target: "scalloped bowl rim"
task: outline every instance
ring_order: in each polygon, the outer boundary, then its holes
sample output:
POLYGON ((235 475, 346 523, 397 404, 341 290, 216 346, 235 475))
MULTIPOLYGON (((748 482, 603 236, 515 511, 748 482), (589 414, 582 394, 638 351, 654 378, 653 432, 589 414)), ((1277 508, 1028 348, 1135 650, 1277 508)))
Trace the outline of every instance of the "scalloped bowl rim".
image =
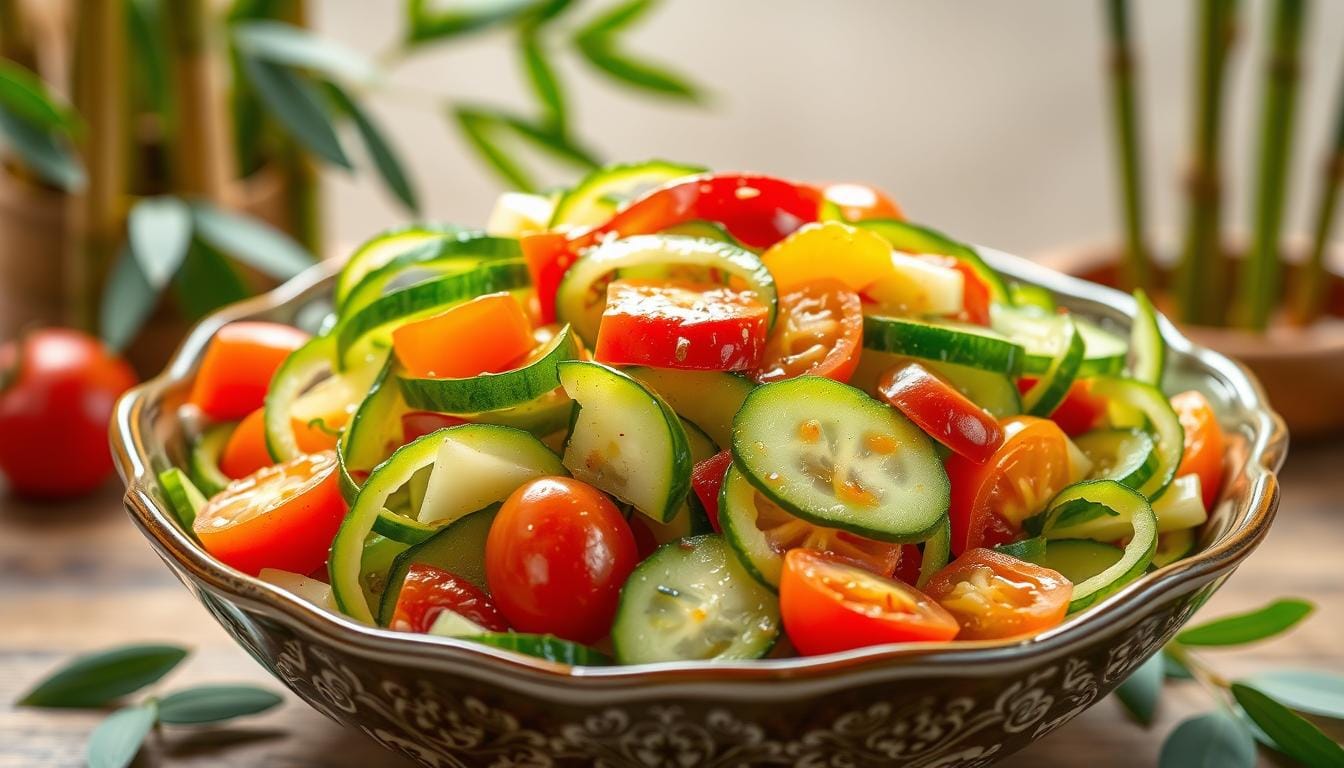
MULTIPOLYGON (((317 295, 336 273, 336 264, 319 263, 273 291, 226 307, 202 320, 185 339, 164 372, 129 391, 119 400, 111 427, 113 454, 127 489, 124 501, 134 520, 165 560, 170 558, 200 584, 285 623, 311 637, 338 644, 363 657, 403 664, 413 658, 417 666, 504 673, 503 682, 565 686, 570 696, 619 690, 628 696, 676 694, 677 684, 716 684, 714 695, 735 697, 742 683, 788 684, 837 689, 850 683, 854 674, 880 667, 900 678, 931 672, 947 676, 983 675, 1005 667, 1017 668, 1061 655, 1086 637, 1121 627, 1164 598, 1188 590, 1190 582, 1208 582, 1231 571, 1263 540, 1277 508, 1279 490, 1275 474, 1287 452, 1287 432, 1279 416, 1269 407, 1258 381, 1239 363, 1191 342, 1163 317, 1162 330, 1170 347, 1215 373, 1231 390, 1232 399, 1249 415, 1252 431, 1244 470, 1249 477, 1248 505, 1233 518, 1229 530, 1210 546, 1188 558, 1149 573, 1059 626, 1026 641, 975 641, 954 644, 918 643, 867 647, 829 655, 730 662, 682 662, 600 667, 573 667, 460 640, 398 632, 364 625, 309 603, 280 588, 234 570, 212 558, 176 525, 172 515, 149 492, 157 481, 151 468, 151 453, 138 426, 146 406, 191 377, 205 345, 220 326, 317 295)), ((1126 294, 1059 273, 1015 256, 980 246, 979 251, 995 269, 1046 288, 1063 297, 1107 305, 1132 319, 1135 304, 1126 294)))

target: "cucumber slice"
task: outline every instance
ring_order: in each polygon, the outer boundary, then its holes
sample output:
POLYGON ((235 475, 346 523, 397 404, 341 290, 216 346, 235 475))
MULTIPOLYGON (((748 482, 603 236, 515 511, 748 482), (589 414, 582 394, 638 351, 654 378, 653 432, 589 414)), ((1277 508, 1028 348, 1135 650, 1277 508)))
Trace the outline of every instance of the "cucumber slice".
POLYGON ((595 649, 550 635, 542 635, 507 632, 461 636, 460 639, 572 666, 605 666, 611 663, 610 658, 595 649))
POLYGON ((871 230, 888 240, 894 249, 902 252, 934 254, 951 257, 963 263, 975 273, 986 286, 993 301, 1005 303, 1010 301, 1008 291, 1002 279, 996 271, 989 267, 973 248, 950 238, 938 231, 905 221, 886 219, 871 219, 850 223, 854 226, 871 230))
POLYGON ((1071 317, 1056 315, 1048 320, 1058 328, 1054 338, 1054 356, 1049 366, 1040 377, 1022 397, 1023 407, 1029 414, 1047 419, 1065 398, 1078 374, 1085 351, 1084 341, 1071 317))
POLYGON ((389 626, 407 573, 413 564, 425 564, 448 571, 470 582, 484 591, 488 591, 485 570, 485 546, 489 531, 499 509, 500 504, 494 504, 467 515, 440 530, 424 541, 403 550, 385 570, 385 587, 378 602, 370 601, 369 605, 378 605, 378 625, 389 626))
POLYGON ((594 170, 561 197, 557 203, 548 228, 553 229, 595 226, 604 223, 616 213, 620 206, 645 192, 675 179, 702 173, 707 169, 702 167, 655 160, 642 163, 610 165, 594 170))
POLYGON ((507 427, 479 424, 468 424, 441 430, 437 433, 443 436, 436 453, 418 514, 419 523, 438 527, 449 524, 490 504, 502 501, 524 483, 541 476, 568 475, 559 457, 529 433, 507 427))
MULTIPOLYGON (((969 399, 998 419, 1021 414, 1023 410, 1019 391, 1013 380, 1006 375, 967 366, 935 360, 923 359, 919 362, 944 379, 969 399)), ((908 361, 909 357, 864 349, 859 363, 849 383, 876 398, 878 381, 885 372, 908 361)))
MULTIPOLYGON (((994 304, 991 308, 991 328, 1022 346, 1026 352, 1021 360, 1021 373, 1037 375, 1047 372, 1056 356, 1058 315, 1047 315, 1033 308, 1023 309, 994 304)), ((1084 342, 1084 355, 1078 371, 1078 377, 1118 374, 1123 368, 1128 351, 1128 342, 1085 318, 1073 315, 1072 319, 1084 342)))
POLYGON ((950 548, 951 536, 950 518, 945 516, 940 526, 930 538, 923 543, 920 571, 916 586, 921 589, 940 571, 947 566, 951 559, 951 552, 950 548))
POLYGON ((1061 539, 1049 541, 1040 553, 1034 557, 1024 558, 1036 564, 1056 571, 1075 584, 1083 583, 1115 566, 1124 557, 1124 549, 1112 545, 1088 539, 1061 539))
POLYGON ((1011 304, 1018 307, 1034 309, 1047 314, 1052 314, 1056 312, 1057 306, 1053 296, 1048 290, 1037 285, 1017 282, 1012 282, 1007 285, 1011 304))
POLYGON ((583 361, 566 361, 559 363, 559 377, 564 390, 577 404, 562 460, 574 477, 586 482, 630 504, 654 521, 671 522, 685 501, 689 490, 691 459, 687 437, 677 414, 659 397, 636 379, 602 364, 583 361))
POLYGON ((364 276, 337 308, 344 315, 354 313, 374 302, 390 288, 420 282, 427 279, 466 271, 486 262, 523 258, 517 239, 493 237, 471 232, 465 232, 454 237, 423 242, 400 253, 364 276))
POLYGON ((641 367, 629 367, 624 371, 651 389, 668 403, 676 412, 702 429, 719 446, 731 445, 733 420, 744 401, 756 384, 743 376, 723 372, 678 370, 641 367))
POLYGON ((928 436, 896 411, 852 387, 821 377, 807 376, 763 385, 752 390, 735 419, 732 449, 736 465, 766 497, 789 512, 821 526, 846 530, 880 541, 913 542, 929 538, 949 510, 949 481, 928 436))
POLYGON ((1155 474, 1160 465, 1155 442, 1146 432, 1135 429, 1096 429, 1074 439, 1074 443, 1093 464, 1091 479, 1112 479, 1132 488, 1139 489, 1155 474))
POLYGON ((172 467, 159 474, 159 482, 170 507, 184 532, 194 538, 194 524, 197 514, 206 504, 208 500, 182 470, 172 467))
POLYGON ((660 230, 659 234, 686 236, 719 241, 746 248, 723 226, 717 222, 702 220, 685 221, 660 230))
POLYGON ((514 407, 478 413, 454 414, 468 421, 512 427, 528 432, 541 439, 568 429, 573 409, 573 402, 558 385, 554 390, 526 403, 514 407))
POLYGON ((595 341, 606 299, 605 291, 598 288, 608 275, 616 271, 630 268, 672 264, 687 265, 720 272, 742 280, 769 309, 768 322, 773 327, 777 307, 776 290, 772 276, 756 254, 731 244, 703 239, 664 235, 637 235, 599 245, 587 252, 565 272, 557 293, 556 311, 560 321, 572 324, 582 340, 590 344, 595 341))
MULTIPOLYGON (((671 521, 664 523, 645 518, 640 522, 648 529, 656 543, 660 545, 693 535, 714 532, 706 512, 695 493, 688 492, 683 506, 674 516, 671 521)), ((692 467, 716 454, 718 449, 705 433, 685 418, 680 418, 681 423, 686 433, 691 459, 692 467)))
POLYGON ((863 344, 865 349, 925 359, 954 363, 1004 374, 1013 374, 1020 368, 1023 351, 1022 347, 995 331, 978 326, 947 321, 926 321, 910 318, 868 315, 864 317, 863 344))
POLYGON ((214 497, 227 486, 232 480, 219 469, 219 460, 236 424, 230 423, 220 423, 207 428, 191 447, 188 458, 188 473, 191 480, 206 498, 214 497))
POLYGON ((337 454, 340 466, 342 491, 348 503, 352 503, 362 483, 355 481, 354 474, 369 474, 402 443, 403 435, 399 417, 408 410, 395 379, 395 360, 390 354, 338 441, 337 454))
POLYGON ((1189 556, 1195 551, 1198 541, 1196 529, 1192 528, 1163 532, 1159 534, 1157 548, 1151 564, 1152 569, 1161 568, 1189 556))
POLYGON ((1157 470, 1137 490, 1152 500, 1157 500, 1174 478, 1182 457, 1184 448, 1184 429, 1165 395, 1155 387, 1137 381, 1112 377, 1096 377, 1092 383, 1091 394, 1108 399, 1108 417, 1113 427, 1136 427, 1148 429, 1154 438, 1159 462, 1157 470))
POLYGON ((1064 526, 1057 526, 1058 522, 1077 517, 1082 512, 1088 515, 1100 514, 1124 524, 1127 530, 1122 538, 1129 538, 1121 558, 1097 574, 1075 583, 1069 611, 1074 612, 1088 607, 1137 578, 1147 570, 1156 549, 1158 529, 1156 516, 1148 502, 1140 493, 1112 480, 1087 480, 1068 486, 1053 499, 1043 515, 1042 533, 1048 539, 1047 554, 1054 539, 1077 538, 1064 526))
POLYGON ((294 402, 315 382, 331 373, 334 354, 334 343, 330 336, 319 336, 311 339, 288 356, 273 375, 264 402, 265 443, 273 462, 280 463, 298 457, 300 452, 292 425, 294 402))
POLYGON ((1202 487, 1199 475, 1189 474, 1175 479, 1163 494, 1151 503, 1158 518, 1159 532, 1167 532, 1197 528, 1203 525, 1208 519, 1208 514, 1203 502, 1202 487))
POLYGON ((1130 342, 1130 370, 1132 377, 1140 381, 1160 388, 1162 382, 1165 365, 1166 347, 1161 331, 1156 309, 1142 290, 1136 290, 1134 294, 1137 310, 1131 329, 1130 342))
POLYGON ((427 634, 445 637, 462 637, 482 635, 489 633, 488 629, 451 610, 445 609, 436 618, 433 623, 426 632, 427 634))
POLYGON ((534 400, 559 386, 557 364, 563 360, 578 359, 579 350, 569 326, 565 326, 526 365, 499 373, 487 373, 467 378, 423 378, 399 377, 404 399, 410 408, 450 413, 482 412, 514 407, 534 400))
POLYGON ((378 606, 389 587, 389 573, 397 558, 412 545, 374 533, 366 540, 360 563, 360 579, 366 600, 370 606, 378 606))
POLYGON ((622 664, 753 659, 766 655, 781 631, 777 598, 747 573, 722 537, 710 534, 663 545, 633 571, 623 588, 611 635, 616 660, 622 664))
POLYGON ((339 308, 347 296, 363 278, 367 274, 404 252, 428 241, 450 238, 464 232, 464 228, 440 224, 412 224, 387 230, 376 235, 361 245, 348 260, 337 278, 334 293, 334 302, 339 308))

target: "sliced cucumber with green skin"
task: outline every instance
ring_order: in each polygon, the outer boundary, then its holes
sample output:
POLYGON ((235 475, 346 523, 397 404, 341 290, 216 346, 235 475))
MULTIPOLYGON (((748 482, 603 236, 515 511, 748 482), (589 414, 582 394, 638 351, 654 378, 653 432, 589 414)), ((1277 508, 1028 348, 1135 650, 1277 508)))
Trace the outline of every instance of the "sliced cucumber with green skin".
POLYGON ((783 565, 784 553, 775 550, 758 524, 757 490, 736 467, 730 465, 720 489, 719 504, 719 520, 723 537, 730 545, 749 574, 771 590, 778 590, 783 565))
POLYGON ((499 509, 499 503, 472 513, 441 529, 428 539, 403 550, 385 570, 385 587, 378 603, 370 602, 378 605, 378 625, 389 626, 407 573, 413 564, 429 565, 453 573, 488 593, 485 570, 485 546, 489 531, 499 509))
MULTIPOLYGON (((1020 362, 1022 374, 1038 375, 1048 370, 1055 357, 1057 328, 1057 315, 1046 315, 1033 308, 1024 309, 994 304, 991 308, 991 328, 1022 346, 1025 352, 1020 362)), ((1084 318, 1073 315, 1073 320, 1084 343, 1084 354, 1077 376, 1082 377, 1117 374, 1123 369, 1129 346, 1127 341, 1084 318)))
POLYGON ((658 232, 662 234, 686 236, 720 241, 746 248, 737 239, 732 236, 724 226, 716 222, 703 220, 692 220, 668 227, 658 232))
MULTIPOLYGON (((374 623, 373 612, 365 596, 360 577, 364 546, 378 521, 385 518, 391 523, 414 523, 422 530, 429 526, 397 515, 387 508, 389 498, 404 487, 419 470, 435 464, 443 452, 444 445, 451 442, 466 451, 472 451, 501 460, 521 461, 533 457, 542 457, 534 471, 535 476, 565 473, 555 456, 532 436, 519 430, 491 425, 469 424, 443 429, 422 437, 396 450, 388 460, 377 466, 360 490, 333 541, 328 561, 330 581, 338 610, 359 621, 374 623)), ((493 477, 475 477, 461 488, 445 488, 440 503, 446 512, 441 519, 457 519, 451 513, 454 506, 468 503, 478 497, 493 477)), ((464 515, 502 498, 516 489, 495 485, 499 496, 465 511, 464 515)), ((378 533, 394 539, 395 534, 379 528, 378 533)), ((432 479, 427 495, 435 491, 432 479)))
POLYGON ((1086 480, 1066 487, 1051 502, 1043 514, 1042 534, 1049 540, 1076 538, 1055 524, 1072 510, 1088 507, 1101 509, 1104 516, 1124 522, 1128 529, 1124 538, 1130 539, 1123 549, 1123 556, 1104 570, 1080 582, 1075 582, 1069 612, 1076 612, 1119 590, 1146 571, 1156 550, 1158 533, 1157 518, 1147 500, 1138 492, 1112 480, 1086 480))
POLYGON ((499 410, 525 404, 559 387, 557 366, 560 361, 578 359, 579 347, 569 326, 565 326, 547 344, 532 361, 521 367, 497 373, 488 373, 466 378, 427 378, 399 377, 404 399, 412 409, 452 413, 468 413, 499 410))
POLYGON ((447 275, 465 272, 487 262, 521 259, 522 253, 517 240, 483 235, 476 233, 464 233, 454 238, 422 243, 398 255, 383 265, 367 274, 353 289, 338 309, 342 315, 353 314, 372 303, 392 289, 447 275))
POLYGON ((617 497, 657 522, 670 522, 682 507, 688 494, 692 466, 688 440, 679 418, 667 403, 636 379, 602 364, 583 361, 566 361, 559 363, 559 377, 565 392, 577 403, 562 460, 573 476, 617 497))
POLYGON ((642 367, 624 368, 627 374, 643 383, 661 397, 679 414, 699 427, 719 446, 731 445, 733 419, 748 395, 757 384, 743 376, 724 372, 679 370, 642 367))
POLYGON ((1096 429, 1074 438, 1074 443, 1093 464, 1091 479, 1114 479, 1131 488, 1140 489, 1157 471, 1161 462, 1156 449, 1156 443, 1148 433, 1137 429, 1096 429))
POLYGON ((1154 569, 1161 568, 1191 555, 1196 549, 1198 542, 1197 530, 1193 528, 1176 530, 1159 533, 1157 548, 1150 567, 1154 569))
MULTIPOLYGON (((709 522, 707 514, 695 493, 688 493, 682 507, 668 523, 661 523, 645 517, 642 523, 650 532, 655 542, 660 545, 689 536, 713 532, 713 528, 709 522)), ((690 452, 692 467, 716 454, 719 449, 705 433, 683 417, 681 423, 685 431, 690 452)))
POLYGON ((185 473, 176 467, 172 467, 159 474, 158 480, 170 507, 184 532, 195 539, 194 524, 197 514, 206 504, 208 500, 185 473))
POLYGON ((864 349, 937 361, 953 363, 1004 374, 1013 374, 1020 368, 1023 351, 1022 347, 1000 334, 984 327, 947 321, 927 321, 910 318, 873 315, 864 316, 863 343, 864 349))
POLYGON ((712 534, 685 539, 663 545, 633 571, 623 587, 611 635, 616 660, 623 664, 754 659, 767 654, 781 632, 778 602, 774 595, 747 573, 722 537, 712 534))
POLYGON ((299 456, 300 452, 292 424, 294 403, 304 391, 321 378, 331 374, 335 350, 334 341, 328 336, 319 336, 311 339, 288 356, 273 375, 264 402, 265 443, 270 457, 276 463, 288 461, 299 456))
POLYGON ((1008 285, 1008 291, 1012 304, 1019 307, 1035 309, 1045 313, 1052 314, 1056 312, 1057 306, 1052 294, 1048 290, 1036 285, 1011 281, 1008 285))
POLYGON ((408 410, 396 381, 395 358, 390 355, 375 378, 368 393, 357 408, 338 441, 337 452, 340 467, 342 492, 348 503, 352 503, 360 487, 352 473, 368 473, 388 457, 402 441, 403 434, 399 416, 408 410))
POLYGON ((425 525, 444 526, 495 502, 501 502, 520 486, 540 476, 564 476, 568 474, 558 456, 531 434, 513 428, 481 424, 469 424, 449 428, 435 433, 442 436, 418 513, 418 521, 425 525))
POLYGON ((1184 448, 1184 430, 1167 397, 1155 387, 1134 380, 1111 377, 1097 377, 1092 381, 1091 390, 1093 395, 1108 400, 1108 417, 1112 425, 1118 427, 1138 427, 1150 430, 1155 440, 1159 463, 1157 471, 1136 490, 1152 500, 1157 500, 1174 478, 1182 457, 1184 448))
POLYGON ((946 515, 941 524, 930 538, 925 541, 922 547, 920 571, 916 586, 922 589, 940 571, 947 566, 951 559, 951 532, 950 519, 946 515))
POLYGON ((555 389, 531 401, 509 408, 477 413, 453 414, 468 421, 512 427, 528 432, 541 439, 568 429, 573 409, 573 402, 558 385, 555 389))
POLYGON ((873 231, 888 240, 894 249, 905 252, 942 255, 953 258, 969 267, 987 287, 992 301, 1007 303, 1010 299, 1007 287, 998 273, 987 265, 974 249, 935 230, 905 221, 889 219, 871 219, 850 223, 854 226, 873 231))
MULTIPOLYGON (((1006 375, 967 366, 935 360, 921 359, 920 363, 945 380, 969 399, 998 419, 1024 413, 1019 390, 1013 380, 1006 375)), ((849 383, 872 396, 877 397, 877 385, 880 377, 893 367, 903 364, 913 359, 905 356, 864 349, 859 363, 849 383)))
POLYGON ((361 560, 360 571, 360 578, 365 597, 370 606, 379 606, 389 586, 389 573, 397 558, 413 545, 391 539, 375 533, 366 540, 361 560))
POLYGON ((702 167, 655 160, 641 163, 610 165, 594 170, 563 195, 557 203, 548 228, 553 229, 565 227, 588 227, 605 223, 619 209, 620 205, 649 190, 679 178, 703 173, 706 169, 702 167))
POLYGON ((208 427, 190 448, 188 459, 188 473, 192 481, 206 498, 214 497, 227 486, 232 480, 219 469, 219 460, 236 424, 232 423, 221 423, 208 427))
POLYGON ((1072 317, 1056 315, 1049 319, 1057 328, 1055 339, 1055 355, 1048 367, 1022 397, 1023 407, 1029 414, 1047 419, 1066 397, 1079 372, 1085 351, 1084 341, 1072 317))
POLYGON ((732 244, 704 239, 665 235, 638 235, 604 243, 588 251, 566 271, 557 292, 556 312, 561 321, 572 324, 582 340, 590 344, 595 341, 605 303, 605 290, 598 289, 606 276, 622 269, 660 265, 688 265, 721 272, 740 279, 768 309, 768 325, 773 326, 777 305, 776 290, 772 276, 756 254, 732 244))
POLYGON ((949 481, 929 438, 921 430, 890 407, 876 401, 853 387, 820 377, 806 376, 758 386, 747 398, 734 421, 732 449, 735 462, 754 486, 781 508, 818 525, 846 530, 877 541, 914 542, 926 540, 949 512, 949 481))
POLYGON ((459 636, 460 639, 572 666, 605 666, 611 663, 610 658, 593 648, 549 635, 543 635, 507 632, 459 636))
POLYGON ((1197 528, 1203 525, 1208 519, 1208 512, 1204 505, 1200 475, 1190 474, 1176 478, 1162 495, 1151 503, 1158 518, 1159 532, 1167 532, 1197 528))
POLYGON ((1040 553, 1033 557, 1023 558, 1043 567, 1056 571, 1075 584, 1083 583, 1115 566, 1126 554, 1122 548, 1113 545, 1088 539, 1060 539, 1049 541, 1040 553))
POLYGON ((1136 290, 1134 294, 1137 310, 1131 329, 1130 342, 1130 370, 1132 378, 1160 388, 1165 367, 1166 345, 1162 335, 1157 311, 1143 290, 1136 290))
POLYGON ((438 314, 456 305, 489 293, 520 290, 531 284, 525 263, 521 260, 507 260, 487 263, 466 271, 427 280, 386 294, 356 312, 342 316, 332 333, 336 339, 336 362, 340 368, 350 364, 360 357, 360 351, 371 343, 386 342, 392 327, 438 314))
POLYGON ((455 237, 467 230, 452 225, 432 224, 412 224, 387 230, 374 236, 360 246, 348 260, 337 278, 334 293, 335 304, 339 307, 363 277, 402 253, 425 242, 455 237))

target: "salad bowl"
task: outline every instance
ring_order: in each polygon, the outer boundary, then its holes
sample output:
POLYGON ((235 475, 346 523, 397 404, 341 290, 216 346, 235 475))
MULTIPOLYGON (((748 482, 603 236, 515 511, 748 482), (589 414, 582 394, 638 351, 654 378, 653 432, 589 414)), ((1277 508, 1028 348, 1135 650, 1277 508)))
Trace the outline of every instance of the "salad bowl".
MULTIPOLYGON (((817 657, 717 663, 672 663, 578 668, 450 638, 393 632, 358 623, 217 562, 178 526, 156 477, 185 451, 186 429, 178 413, 206 345, 223 324, 242 319, 272 320, 314 329, 329 310, 335 268, 320 264, 277 290, 210 316, 193 331, 164 373, 128 393, 119 403, 111 435, 130 516, 171 570, 246 651, 301 698, 326 715, 427 766, 690 765, 922 766, 987 766, 1053 731, 1099 700, 1166 643, 1265 537, 1280 496, 1275 475, 1285 456, 1288 434, 1251 374, 1230 359, 1191 343, 1162 320, 1168 345, 1167 389, 1200 389, 1214 405, 1230 437, 1227 481, 1195 554, 1143 576, 1096 606, 1029 640, 876 646, 817 657)), ((1121 331, 1135 314, 1134 300, 1119 292, 1068 277, 1007 254, 980 248, 988 264, 1011 278, 1047 289, 1062 306, 1121 331)))

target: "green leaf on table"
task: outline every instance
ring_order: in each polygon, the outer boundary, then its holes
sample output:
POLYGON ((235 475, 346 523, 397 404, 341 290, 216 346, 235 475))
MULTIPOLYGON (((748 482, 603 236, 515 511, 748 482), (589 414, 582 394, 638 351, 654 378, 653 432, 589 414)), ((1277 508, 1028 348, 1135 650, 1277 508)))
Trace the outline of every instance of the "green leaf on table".
POLYGON ((272 691, 247 685, 203 685, 172 693, 159 701, 159 720, 167 724, 193 724, 214 723, 266 711, 282 703, 282 697, 272 691))
POLYGON ((1344 676, 1321 670, 1293 669, 1276 669, 1248 676, 1242 682, 1258 690, 1294 710, 1320 716, 1344 720, 1344 676))
POLYGON ((692 101, 699 101, 702 97, 697 88, 685 78, 658 65, 638 59, 629 54, 622 52, 605 40, 580 39, 576 41, 577 48, 585 60, 596 69, 619 83, 660 95, 692 101))
POLYGON ((482 159, 489 166, 514 189, 525 192, 535 192, 537 186, 531 175, 502 147, 497 138, 499 123, 488 114, 467 108, 459 107, 452 112, 457 125, 468 142, 482 159))
POLYGON ((529 83, 534 94, 546 110, 551 125, 557 133, 563 134, 568 126, 568 116, 565 96, 555 70, 550 61, 549 56, 534 28, 529 28, 522 33, 521 50, 529 83))
POLYGON ((10 61, 0 59, 0 105, 15 116, 43 131, 72 132, 78 124, 78 116, 68 107, 55 100, 44 83, 32 72, 10 61))
POLYGON ((296 275, 316 262, 312 255, 288 235, 256 217, 229 211, 204 203, 193 205, 192 212, 198 236, 216 249, 276 279, 285 280, 296 275))
POLYGON ((156 644, 124 646, 79 657, 41 682, 18 701, 18 705, 38 707, 61 707, 84 708, 99 707, 156 682, 180 663, 188 655, 188 650, 177 646, 156 644))
POLYGON ((369 114, 342 88, 334 83, 327 83, 329 93, 337 108, 350 117, 359 133, 368 153, 386 186, 409 211, 418 215, 420 211, 416 193, 395 150, 369 114))
POLYGON ((118 710, 100 723, 91 735, 87 749, 87 768, 125 768, 131 764, 157 720, 157 707, 153 700, 145 703, 118 710))
POLYGON ((1233 696, 1253 722, 1268 736, 1281 751, 1310 768, 1337 768, 1344 765, 1344 749, 1323 733, 1319 728, 1262 692, 1240 682, 1234 682, 1230 688, 1233 696))
POLYGON ((1165 676, 1169 679, 1189 680, 1194 678, 1193 674, 1182 661, 1168 650, 1164 649, 1161 654, 1163 662, 1165 676))
POLYGON ((123 351, 136 336, 159 302, 159 292, 154 289, 144 275, 128 244, 123 246, 112 267, 104 286, 99 306, 99 335, 106 345, 115 351, 123 351))
POLYGON ((29 168, 45 181, 65 191, 76 192, 81 190, 88 181, 81 163, 64 139, 40 128, 12 113, 6 107, 0 106, 0 143, 7 147, 29 168))
POLYGON ((592 19, 575 32, 574 36, 576 40, 609 38, 628 27, 652 9, 656 0, 630 0, 614 6, 592 19))
POLYGON ((226 305, 245 298, 252 294, 248 287, 235 269, 223 255, 203 239, 195 242, 173 284, 177 305, 190 320, 198 319, 226 305))
POLYGON ((324 160, 348 170, 351 166, 338 137, 331 117, 313 85, 292 71, 276 64, 245 55, 239 57, 244 71, 260 98, 274 117, 305 147, 324 160))
POLYGON ((407 0, 406 42, 413 45, 425 43, 480 31, 519 18, 533 10, 548 5, 547 0, 462 0, 452 3, 452 7, 440 9, 430 7, 436 0, 407 0))
POLYGON ((163 288, 180 267, 189 249, 192 237, 192 214, 187 204, 175 197, 164 196, 142 199, 131 209, 128 220, 129 241, 132 253, 151 288, 156 292, 163 288))
POLYGON ((334 41, 322 38, 307 30, 287 23, 271 20, 236 21, 231 27, 233 40, 243 55, 274 64, 311 70, 330 78, 358 83, 370 83, 378 78, 378 68, 360 52, 334 41))
POLYGON ((1307 617, 1315 607, 1309 602, 1298 599, 1281 599, 1257 610, 1218 619, 1187 629, 1178 634, 1176 640, 1183 645, 1196 646, 1227 646, 1247 644, 1274 636, 1288 630, 1307 617))
POLYGON ((1116 696, 1126 710, 1136 721, 1145 726, 1151 725, 1158 703, 1164 679, 1164 661, 1160 653, 1151 657, 1141 665, 1115 689, 1116 696))
POLYGON ((1162 746, 1159 758, 1159 768, 1254 768, 1256 761, 1255 742, 1247 726, 1236 717, 1224 711, 1216 711, 1185 720, 1174 729, 1162 746))

